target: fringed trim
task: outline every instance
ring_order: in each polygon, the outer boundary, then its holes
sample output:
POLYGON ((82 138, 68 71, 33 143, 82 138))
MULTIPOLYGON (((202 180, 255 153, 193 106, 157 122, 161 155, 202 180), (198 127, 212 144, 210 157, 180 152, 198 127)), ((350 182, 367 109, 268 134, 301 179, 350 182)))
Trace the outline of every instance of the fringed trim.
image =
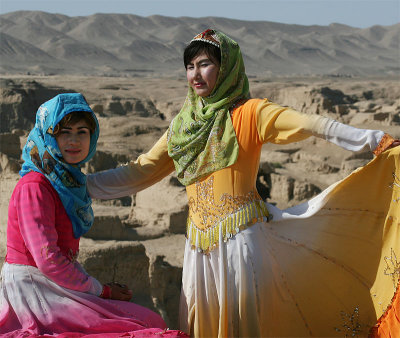
POLYGON ((200 252, 206 254, 214 249, 218 246, 221 236, 225 242, 232 237, 241 231, 258 222, 264 221, 268 222, 272 219, 272 215, 270 215, 265 204, 262 200, 257 200, 249 203, 234 213, 229 215, 221 221, 209 228, 202 230, 196 227, 196 226, 188 216, 186 231, 187 238, 191 240, 192 249, 196 249, 200 252))
POLYGON ((383 314, 382 315, 378 320, 376 324, 370 330, 368 338, 378 338, 382 336, 379 332, 379 329, 381 325, 385 322, 390 315, 392 311, 396 311, 395 310, 393 306, 396 301, 400 304, 400 301, 395 299, 400 297, 400 277, 398 280, 397 287, 396 291, 390 303, 383 314))

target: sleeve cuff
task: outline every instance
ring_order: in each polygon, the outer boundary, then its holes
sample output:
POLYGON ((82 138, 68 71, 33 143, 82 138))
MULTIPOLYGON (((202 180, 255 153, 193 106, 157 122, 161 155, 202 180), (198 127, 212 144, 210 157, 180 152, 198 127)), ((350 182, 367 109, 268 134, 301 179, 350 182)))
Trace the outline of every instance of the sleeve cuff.
POLYGON ((373 152, 375 156, 377 156, 387 149, 395 140, 393 137, 388 134, 384 134, 379 143, 373 152))
POLYGON ((95 278, 91 276, 89 276, 90 281, 91 279, 91 284, 90 289, 86 292, 97 296, 98 296, 102 293, 103 287, 103 285, 95 278))

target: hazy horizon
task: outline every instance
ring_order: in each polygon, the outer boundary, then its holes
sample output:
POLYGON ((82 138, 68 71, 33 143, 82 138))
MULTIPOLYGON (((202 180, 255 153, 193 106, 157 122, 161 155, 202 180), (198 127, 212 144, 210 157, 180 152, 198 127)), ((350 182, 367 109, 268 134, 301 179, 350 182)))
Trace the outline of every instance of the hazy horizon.
POLYGON ((219 17, 249 21, 269 21, 290 24, 327 26, 334 23, 344 24, 353 27, 364 28, 376 25, 389 26, 400 22, 400 1, 396 0, 281 0, 252 0, 248 1, 230 0, 205 1, 183 0, 168 1, 158 0, 143 0, 139 1, 117 0, 113 1, 73 0, 66 2, 62 0, 0 0, 0 14, 22 10, 39 11, 62 14, 70 16, 86 16, 98 13, 133 14, 146 17, 153 15, 159 15, 173 17, 219 17))

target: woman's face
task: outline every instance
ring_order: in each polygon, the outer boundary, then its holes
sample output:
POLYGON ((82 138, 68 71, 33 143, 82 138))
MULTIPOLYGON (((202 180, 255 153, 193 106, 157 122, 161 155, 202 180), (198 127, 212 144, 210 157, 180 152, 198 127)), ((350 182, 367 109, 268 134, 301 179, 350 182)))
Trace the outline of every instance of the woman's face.
POLYGON ((56 136, 57 143, 63 157, 64 161, 70 164, 76 164, 84 160, 88 155, 90 147, 90 142, 91 136, 89 126, 85 120, 81 120, 76 123, 64 126, 56 136))
POLYGON ((218 77, 220 66, 216 61, 210 59, 205 52, 203 52, 191 60, 191 62, 187 65, 186 70, 187 79, 189 84, 198 95, 202 97, 206 97, 210 95, 214 88, 218 77))

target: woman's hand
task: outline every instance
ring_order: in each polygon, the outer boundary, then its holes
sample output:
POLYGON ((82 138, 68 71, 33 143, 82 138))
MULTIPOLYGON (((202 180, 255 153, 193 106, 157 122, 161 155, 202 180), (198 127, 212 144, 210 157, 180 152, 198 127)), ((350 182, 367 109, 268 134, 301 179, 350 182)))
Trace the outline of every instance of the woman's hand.
POLYGON ((107 285, 111 287, 111 294, 110 298, 115 300, 128 301, 132 298, 132 290, 128 289, 127 285, 116 283, 116 282, 107 283, 107 285))
POLYGON ((400 145, 400 140, 394 140, 392 144, 388 147, 388 149, 391 148, 395 147, 400 145))

